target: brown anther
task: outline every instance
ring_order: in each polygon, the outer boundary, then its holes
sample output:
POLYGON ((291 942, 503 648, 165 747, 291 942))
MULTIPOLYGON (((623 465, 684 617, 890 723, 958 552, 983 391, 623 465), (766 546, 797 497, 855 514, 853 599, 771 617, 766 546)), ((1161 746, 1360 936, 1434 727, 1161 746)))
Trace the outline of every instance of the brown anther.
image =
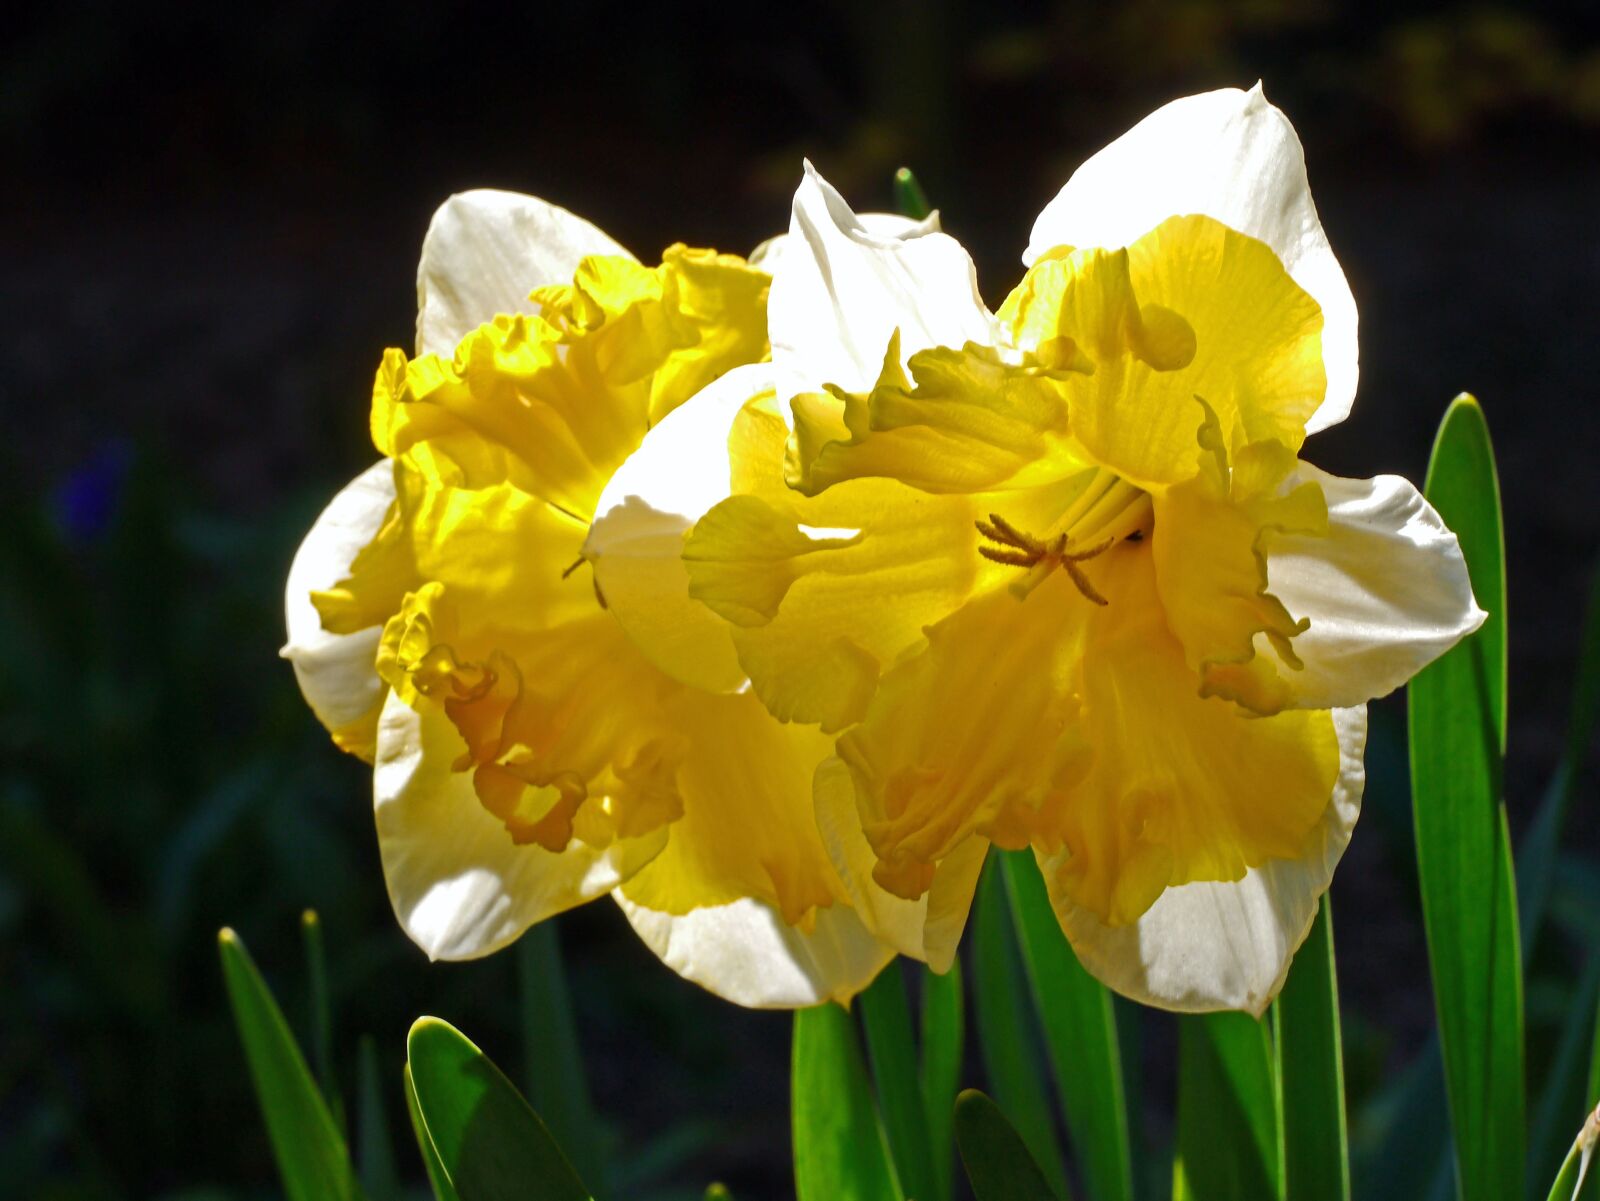
POLYGON ((565 580, 587 561, 584 555, 580 555, 574 562, 564 569, 560 577, 565 580))

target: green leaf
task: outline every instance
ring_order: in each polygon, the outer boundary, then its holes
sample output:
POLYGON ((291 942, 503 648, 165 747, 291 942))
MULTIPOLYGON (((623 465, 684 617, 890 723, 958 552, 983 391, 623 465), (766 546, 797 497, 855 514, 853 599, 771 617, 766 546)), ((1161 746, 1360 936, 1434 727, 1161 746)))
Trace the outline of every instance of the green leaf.
POLYGON ((407 1039, 407 1054, 418 1108, 441 1165, 462 1201, 587 1201, 589 1194, 542 1121, 498 1068, 458 1030, 438 1018, 422 1017, 413 1024, 407 1039))
POLYGON ((956 958, 943 976, 924 968, 922 975, 921 1041, 922 1045, 921 1080, 938 1201, 947 1201, 952 1196, 954 1107, 960 1084, 965 1037, 963 982, 960 959, 956 958))
POLYGON ((1031 851, 998 852, 1023 959, 1047 1045, 1073 1148, 1082 1166, 1087 1194, 1105 1201, 1131 1201, 1133 1190, 1129 1130, 1119 1040, 1111 992, 1081 967, 1054 914, 1042 876, 1031 851))
POLYGON ((1583 636, 1569 711, 1567 734, 1563 753, 1516 859, 1523 960, 1532 961, 1535 944, 1553 887, 1562 827, 1600 711, 1600 570, 1596 571, 1591 584, 1583 636))
POLYGON ((713 1183, 707 1187, 702 1201, 733 1201, 732 1195, 725 1185, 718 1183, 713 1183))
POLYGON ((403 1066, 402 1073, 408 1112, 432 1191, 437 1201, 458 1201, 458 1197, 442 1164, 428 1132, 417 1099, 409 1062, 403 1066))
POLYGON ((1486 423, 1476 401, 1464 395, 1450 405, 1437 435, 1424 491, 1460 541, 1478 602, 1490 615, 1482 628, 1419 674, 1409 685, 1408 710, 1418 870, 1454 1140, 1457 1177, 1462 1201, 1504 1201, 1523 1188, 1525 1119, 1522 983, 1514 875, 1500 784, 1506 724, 1506 639, 1504 553, 1497 477, 1486 423))
POLYGON ((795 1182, 798 1201, 902 1201, 867 1078, 855 1028, 848 1013, 831 1003, 795 1012, 793 1029, 791 1103, 795 1182))
POLYGON ((1274 1009, 1278 1077, 1281 1085, 1285 1153, 1284 1160, 1285 1193, 1297 1201, 1350 1201, 1350 1184, 1342 1044, 1330 901, 1325 894, 1311 931, 1298 953, 1274 1009))
POLYGON ((237 934, 226 928, 219 933, 219 948, 226 987, 288 1201, 353 1201, 362 1195, 343 1139, 280 1010, 237 934))
POLYGON ((1068 1189, 1061 1151, 1057 1141, 1043 1075, 1044 1070, 1024 998, 1026 989, 1008 907, 999 855, 991 854, 980 878, 975 901, 974 938, 974 1008, 984 1066, 995 1103, 1005 1113, 1057 1194, 1067 1196, 1068 1189))
POLYGON ((1545 1073, 1544 1082, 1530 1131, 1529 1164, 1529 1197, 1537 1195, 1536 1185, 1549 1178, 1562 1160, 1573 1116, 1593 1108, 1593 1101, 1585 1104, 1590 1046, 1596 1015, 1596 998, 1600 991, 1600 957, 1591 956, 1570 1002, 1555 1049, 1545 1073))
POLYGON ((332 1069, 332 1010, 327 978, 325 949, 320 918, 316 911, 308 908, 302 912, 301 927, 307 966, 308 1004, 311 1049, 316 1078, 341 1133, 347 1132, 341 1094, 332 1069))
POLYGON ((895 211, 901 215, 916 221, 924 220, 931 212, 931 206, 920 184, 910 169, 902 166, 895 172, 893 184, 895 211))
POLYGON ((917 1054, 912 1038, 912 1024, 902 971, 898 959, 892 960, 857 1000, 866 1036, 868 1054, 884 1126, 899 1181, 907 1196, 932 1201, 936 1195, 929 1138, 917 1054))
POLYGON ((571 1161, 581 1179, 589 1182, 596 1198, 603 1194, 604 1174, 596 1121, 574 1021, 555 922, 547 920, 530 927, 515 945, 520 997, 527 1097, 571 1161))
POLYGON ((402 1194, 395 1162, 395 1155, 384 1103, 384 1094, 375 1046, 371 1036, 363 1035, 358 1045, 358 1109, 357 1113, 358 1163, 361 1183, 370 1201, 398 1201, 402 1194))
POLYGON ((1600 1110, 1587 1117, 1564 1160, 1548 1193, 1548 1201, 1575 1201, 1589 1177, 1589 1170, 1593 1165, 1597 1140, 1600 1136, 1600 1110))
POLYGON ((1273 1065, 1273 1054, 1266 1025, 1242 1013, 1226 1012, 1180 1017, 1177 1156, 1173 1197, 1202 1201, 1252 1201, 1283 1197, 1281 1168, 1283 1156, 1278 1087, 1273 1065))
POLYGON ((976 1201, 1056 1201, 1057 1196, 1029 1153, 1025 1143, 997 1106, 981 1092, 969 1089, 959 1093, 954 1112, 954 1125, 962 1159, 976 1201))

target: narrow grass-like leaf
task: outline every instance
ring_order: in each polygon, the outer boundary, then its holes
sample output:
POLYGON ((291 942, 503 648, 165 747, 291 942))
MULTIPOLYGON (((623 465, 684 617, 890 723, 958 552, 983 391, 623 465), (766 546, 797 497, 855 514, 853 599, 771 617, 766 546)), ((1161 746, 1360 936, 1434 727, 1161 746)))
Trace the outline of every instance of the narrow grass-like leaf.
POLYGON ((417 1099, 409 1062, 402 1067, 403 1082, 408 1113, 432 1192, 437 1201, 459 1201, 454 1188, 439 1158, 422 1116, 417 1099))
POLYGON ((733 1201, 732 1195, 726 1186, 720 1183, 713 1183, 707 1187, 702 1201, 733 1201))
POLYGON ((1180 1017, 1177 1156, 1174 1197, 1205 1201, 1265 1201, 1282 1196, 1282 1130, 1272 1048, 1266 1025, 1239 1012, 1180 1017))
POLYGON ((901 1195, 890 1160, 886 1139, 871 1095, 854 1022, 842 1008, 832 1003, 794 1012, 791 1078, 791 1113, 797 1201, 900 1201, 901 1195))
POLYGON ((555 921, 544 921, 529 928, 516 944, 516 960, 521 1008, 524 1073, 528 1099, 595 1197, 603 1196, 605 1174, 595 1116, 575 1025, 555 921))
POLYGON ((301 927, 307 967, 308 1010, 311 1057, 316 1077, 336 1124, 343 1134, 347 1130, 342 1099, 332 1068, 332 1008, 327 976, 325 947, 320 918, 315 909, 307 909, 302 912, 301 927))
POLYGON ((953 1129, 954 1107, 960 1084, 965 1037, 965 1023, 962 969, 959 956, 943 976, 923 968, 921 1003, 921 1080, 938 1201, 948 1201, 952 1194, 953 1170, 953 1129))
POLYGON ((1586 1118, 1557 1174, 1548 1194, 1548 1201, 1577 1201, 1589 1177, 1589 1170, 1593 1165, 1597 1143, 1600 1139, 1600 1110, 1596 1110, 1586 1118))
POLYGON ((962 1160, 976 1201, 1056 1201, 1057 1196, 1032 1158, 1023 1140, 998 1107, 980 1091, 968 1089, 960 1093, 954 1110, 954 1125, 962 1160))
POLYGON ((1025 999, 1027 986, 1020 966, 999 857, 992 852, 979 880, 974 914, 973 1000, 981 1054, 994 1101, 1011 1122, 1055 1191, 1064 1196, 1068 1193, 1063 1159, 1055 1132, 1041 1061, 1025 999))
POLYGON ((1530 962, 1554 881, 1557 854, 1566 812, 1581 772, 1600 711, 1600 569, 1596 570, 1591 584, 1580 652, 1578 657, 1564 751, 1516 858, 1523 955, 1530 962))
POLYGON ((1364 1201, 1413 1201, 1434 1196, 1436 1182, 1442 1177, 1447 1197, 1453 1189, 1453 1157, 1450 1147, 1448 1108, 1440 1049, 1436 1032, 1401 1071, 1392 1075, 1361 1111, 1361 1122, 1369 1133, 1367 1143, 1352 1163, 1353 1195, 1364 1201))
POLYGON ((219 948, 226 987, 288 1201, 353 1201, 362 1195, 342 1137, 281 1012, 238 936, 228 928, 219 934, 219 948))
POLYGON ((900 962, 892 960, 857 1000, 862 1020, 877 1098, 898 1178, 907 1196, 932 1201, 936 1196, 929 1137, 916 1048, 912 1038, 913 1026, 900 962))
POLYGON ((589 1195, 546 1126, 498 1068, 458 1030, 437 1018, 423 1017, 413 1024, 407 1040, 407 1056, 418 1107, 439 1161, 462 1201, 588 1201, 589 1195))
POLYGON ((1296 1201, 1350 1201, 1350 1186, 1342 1043, 1330 901, 1325 894, 1311 931, 1298 953, 1273 1011, 1278 1074, 1282 1096, 1285 1193, 1296 1201))
POLYGON ((1119 1040, 1112 997, 1108 989, 1083 969, 1062 931, 1050 903, 1043 878, 1031 851, 998 852, 1022 957, 1050 1055, 1072 1146, 1080 1165, 1086 1193, 1103 1201, 1132 1201, 1133 1183, 1128 1121, 1119 1040))
POLYGON ((920 184, 911 170, 906 167, 900 167, 894 174, 893 187, 896 212, 903 216, 919 221, 927 217, 931 211, 931 206, 920 184))
POLYGON ((1597 996, 1600 992, 1600 957, 1590 956, 1562 1023, 1556 1047, 1543 1076, 1543 1083, 1530 1129, 1529 1152, 1529 1197, 1538 1196, 1538 1187, 1555 1172, 1562 1159, 1574 1116, 1592 1109, 1594 1103, 1585 1099, 1590 1063, 1590 1041, 1593 1035, 1597 996))
POLYGON ((1439 429, 1428 471, 1425 493, 1460 540, 1478 602, 1490 615, 1482 628, 1418 675, 1409 686, 1408 711, 1418 869, 1462 1201, 1504 1201, 1523 1189, 1525 1155, 1522 986, 1514 875, 1501 792, 1501 768, 1505 742, 1506 637, 1504 553, 1497 477, 1486 423, 1476 401, 1464 395, 1451 404, 1439 429))
POLYGON ((363 1035, 358 1043, 358 1080, 356 1124, 358 1144, 357 1163, 360 1181, 370 1201, 399 1201, 402 1195, 384 1100, 385 1095, 375 1045, 370 1035, 363 1035))

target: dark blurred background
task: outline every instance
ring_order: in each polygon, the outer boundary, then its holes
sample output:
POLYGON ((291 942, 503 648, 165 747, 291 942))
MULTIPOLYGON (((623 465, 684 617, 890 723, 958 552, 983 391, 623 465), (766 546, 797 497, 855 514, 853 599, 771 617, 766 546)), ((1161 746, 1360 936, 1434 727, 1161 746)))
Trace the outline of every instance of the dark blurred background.
MULTIPOLYGON (((216 928, 237 926, 302 1030, 306 1008, 298 913, 319 908, 333 957, 337 1067, 351 1088, 356 1035, 370 1033, 393 1069, 411 1017, 429 1011, 453 1020, 511 1068, 519 1058, 512 958, 432 967, 396 930, 382 890, 364 767, 328 744, 279 659, 282 579, 298 539, 323 503, 374 456, 365 436, 370 381, 383 347, 412 341, 415 257, 432 208, 453 190, 488 185, 533 192, 587 216, 646 259, 676 239, 743 252, 782 227, 804 154, 860 208, 888 208, 891 170, 909 163, 977 262, 991 304, 1014 284, 1032 218, 1081 159, 1169 98, 1260 78, 1302 134, 1320 212, 1361 306, 1363 380, 1352 420, 1313 441, 1308 456, 1341 474, 1422 473, 1437 417, 1460 389, 1481 397, 1496 437, 1507 509, 1512 675, 1508 795, 1514 829, 1524 830, 1561 750, 1586 594, 1600 544, 1595 298, 1600 282, 1600 13, 1589 3, 1340 6, 1298 0, 650 5, 107 5, 58 0, 9 17, 0 48, 0 401, 9 433, 0 460, 0 1194, 47 1198, 244 1198, 278 1188, 216 971, 216 928)), ((667 1197, 720 1176, 743 1198, 788 1191, 787 1020, 738 1010, 674 979, 603 901, 559 921, 597 1104, 619 1149, 613 1195, 667 1197)), ((1352 1107, 1365 1107, 1422 1043, 1433 1022, 1411 854, 1402 708, 1390 700, 1375 711, 1366 817, 1335 888, 1352 1107)), ((1600 921, 1595 858, 1566 855, 1529 995, 1534 1071, 1600 921)), ((1145 1018, 1146 1120, 1158 1132, 1171 1107, 1170 1028, 1145 1018)), ((1567 845, 1595 848, 1593 776, 1579 785, 1567 845)))

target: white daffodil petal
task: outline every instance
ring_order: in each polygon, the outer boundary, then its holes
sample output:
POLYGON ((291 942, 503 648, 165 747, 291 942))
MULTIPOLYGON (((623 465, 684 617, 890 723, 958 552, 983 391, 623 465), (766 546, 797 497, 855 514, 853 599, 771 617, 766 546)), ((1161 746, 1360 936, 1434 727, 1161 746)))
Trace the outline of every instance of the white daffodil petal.
POLYGON ((500 821, 487 811, 474 793, 471 774, 451 769, 466 747, 451 721, 430 703, 419 713, 391 692, 380 718, 374 780, 375 817, 386 882, 393 909, 403 929, 433 959, 458 960, 481 957, 512 943, 529 925, 609 891, 659 853, 666 840, 666 827, 640 839, 618 840, 603 850, 575 841, 559 855, 534 844, 516 845, 500 821))
POLYGON ((989 845, 987 840, 974 835, 938 864, 930 890, 915 901, 889 894, 871 878, 876 858, 862 828, 850 769, 836 756, 820 764, 814 781, 814 797, 818 826, 831 859, 862 921, 875 935, 909 957, 925 961, 933 971, 943 974, 952 965, 989 845))
POLYGON ((382 459, 349 483, 321 513, 299 547, 289 571, 285 599, 288 641, 279 654, 292 663, 303 696, 320 721, 332 732, 370 715, 382 699, 384 686, 373 665, 382 627, 378 626, 344 635, 326 632, 310 598, 313 591, 328 590, 349 576, 353 560, 377 533, 395 496, 392 461, 382 459))
POLYGON ((1268 588, 1297 618, 1308 618, 1311 626, 1292 641, 1304 669, 1283 671, 1300 707, 1317 709, 1354 705, 1388 694, 1481 625, 1486 616, 1476 603, 1457 538, 1413 485, 1396 475, 1365 480, 1340 478, 1301 462, 1298 477, 1321 485, 1328 504, 1328 536, 1278 535, 1268 545, 1268 588))
POLYGON ((449 356, 466 335, 499 313, 534 312, 528 296, 535 288, 570 282, 582 258, 591 255, 633 256, 602 231, 573 213, 535 197, 492 189, 480 189, 453 195, 435 212, 425 237, 418 272, 417 353, 449 356))
MULTIPOLYGON (((1198 882, 1167 889, 1135 924, 1110 927, 1092 913, 1076 907, 1056 888, 1050 887, 1052 903, 1066 933, 1084 967, 1115 991, 1152 1006, 1184 1012, 1238 1009, 1260 1016, 1283 985, 1293 956, 1305 938, 1358 817, 1364 783, 1363 755, 1367 727, 1365 706, 1333 711, 1341 755, 1340 776, 1311 848, 1302 859, 1273 861, 1251 870, 1238 882, 1198 882)), ((1041 854, 1040 865, 1048 885, 1054 880, 1055 860, 1041 854)))
POLYGON ((903 357, 930 347, 992 342, 994 321, 979 296, 973 263, 958 241, 918 224, 897 232, 879 232, 861 219, 808 162, 793 205, 789 242, 761 265, 774 275, 768 303, 769 336, 779 381, 778 400, 785 407, 794 394, 834 384, 852 391, 867 391, 878 378, 892 333, 899 329, 903 357))
POLYGON ((732 493, 728 435, 741 408, 750 398, 772 388, 771 364, 753 364, 733 369, 666 416, 614 474, 602 494, 584 551, 606 604, 647 658, 677 680, 715 692, 735 691, 745 683, 728 624, 689 595, 689 577, 681 556, 684 536, 705 513, 732 493))
POLYGON ((851 909, 842 905, 817 910, 811 932, 786 925, 773 907, 749 897, 725 905, 696 909, 679 917, 644 908, 618 893, 613 894, 636 933, 669 968, 720 997, 745 1007, 782 1009, 805 1007, 833 1000, 844 1004, 867 986, 893 957, 893 949, 874 938, 851 909))
MULTIPOLYGON (((870 212, 857 214, 857 218, 866 232, 878 238, 907 239, 942 231, 939 212, 935 210, 920 221, 896 214, 870 212)), ((782 233, 766 239, 753 250, 747 260, 749 265, 775 275, 785 255, 798 246, 802 254, 806 253, 803 243, 797 243, 790 233, 782 233)))
POLYGON ((1128 245, 1169 217, 1201 213, 1264 242, 1276 252, 1293 278, 1321 307, 1324 321, 1322 345, 1327 384, 1324 400, 1306 424, 1308 433, 1329 427, 1348 416, 1356 389, 1358 372, 1357 313, 1351 290, 1323 232, 1309 189, 1302 146, 1286 115, 1267 102, 1259 84, 1248 92, 1227 88, 1177 100, 1157 110, 1081 165, 1037 219, 1024 260, 1028 265, 1056 246, 1115 248, 1128 245))

